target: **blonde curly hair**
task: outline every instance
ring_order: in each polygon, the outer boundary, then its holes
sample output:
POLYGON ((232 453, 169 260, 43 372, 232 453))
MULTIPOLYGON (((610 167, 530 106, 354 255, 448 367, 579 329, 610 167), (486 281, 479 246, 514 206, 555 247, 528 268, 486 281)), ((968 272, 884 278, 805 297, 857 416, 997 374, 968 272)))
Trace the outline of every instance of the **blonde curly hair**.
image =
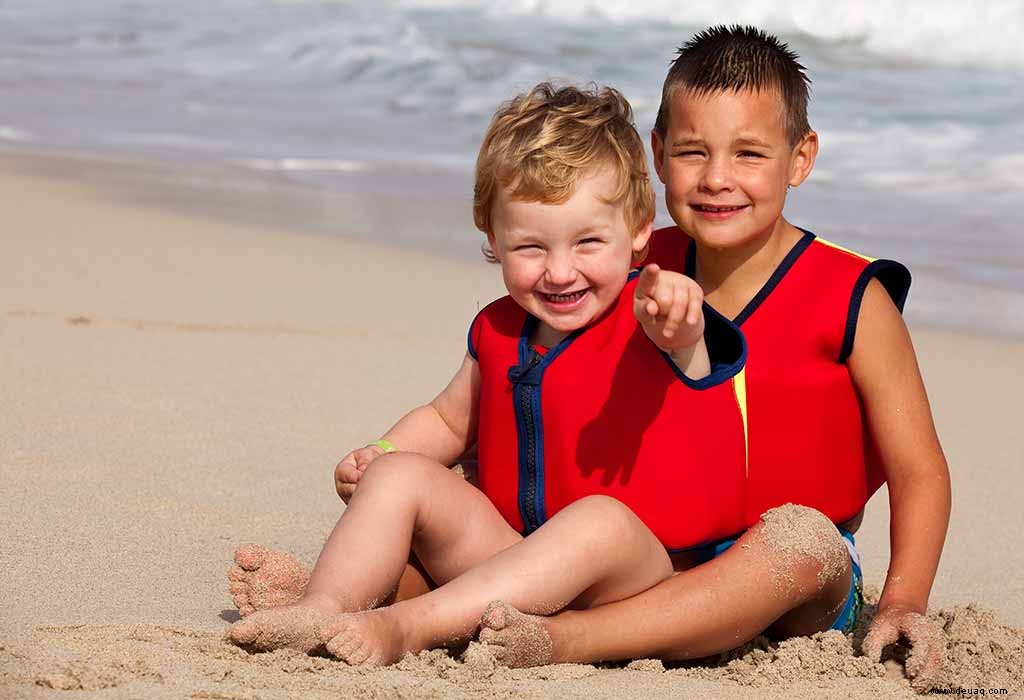
MULTIPOLYGON (((572 86, 559 87, 545 82, 503 104, 494 115, 480 148, 476 164, 473 213, 476 227, 485 233, 491 234, 493 201, 499 189, 505 189, 513 199, 559 205, 569 199, 582 179, 605 167, 613 169, 617 177, 617 189, 609 203, 623 205, 625 222, 634 235, 654 221, 655 199, 648 171, 645 150, 633 122, 632 108, 622 94, 611 87, 582 89, 572 86)), ((485 257, 492 262, 498 262, 486 243, 482 246, 485 257)))

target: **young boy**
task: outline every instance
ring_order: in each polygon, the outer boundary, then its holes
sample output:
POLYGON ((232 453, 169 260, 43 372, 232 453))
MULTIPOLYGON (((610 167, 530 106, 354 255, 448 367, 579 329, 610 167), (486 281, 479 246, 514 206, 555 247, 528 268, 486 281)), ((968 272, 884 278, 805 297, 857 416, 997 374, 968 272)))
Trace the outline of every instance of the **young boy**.
MULTIPOLYGON (((498 597, 526 611, 548 614, 567 606, 581 609, 631 597, 672 575, 670 552, 722 539, 740 529, 746 452, 741 385, 744 345, 737 329, 713 312, 705 319, 699 287, 683 275, 649 266, 641 273, 629 272, 649 243, 654 204, 642 143, 633 126, 629 104, 613 89, 589 92, 543 84, 499 109, 480 150, 475 191, 475 218, 501 268, 509 295, 486 307, 472 323, 468 352, 454 378, 434 401, 407 414, 373 446, 351 452, 338 467, 357 471, 358 486, 307 580, 279 585, 277 591, 303 589, 297 602, 251 613, 228 630, 231 641, 261 651, 287 646, 308 651, 321 647, 352 664, 387 664, 410 652, 470 638, 490 601, 498 597), (438 587, 428 593, 373 610, 397 586, 411 552, 438 587), (445 467, 475 443, 479 452, 479 490, 445 467)), ((252 612, 269 575, 259 550, 239 550, 230 588, 242 613, 252 612)))
MULTIPOLYGON (((720 557, 668 579, 644 594, 608 606, 541 619, 524 617, 507 608, 489 611, 481 634, 509 664, 644 657, 691 658, 730 649, 764 631, 782 637, 851 625, 860 594, 808 578, 799 565, 774 563, 766 554, 770 518, 758 524, 758 515, 790 501, 812 507, 792 526, 818 528, 821 512, 840 529, 850 546, 867 500, 884 480, 889 487, 891 562, 877 611, 862 650, 877 661, 884 647, 904 637, 913 647, 906 669, 916 688, 927 689, 939 666, 943 644, 940 632, 924 617, 947 526, 951 503, 948 469, 937 438, 910 337, 900 315, 910 276, 899 263, 864 258, 793 226, 781 215, 788 188, 799 186, 812 171, 819 140, 806 121, 807 79, 797 57, 776 39, 752 28, 714 27, 699 34, 682 47, 667 76, 652 142, 656 170, 665 187, 667 207, 677 226, 654 233, 650 258, 665 268, 685 271, 702 286, 707 303, 739 325, 748 342, 749 489, 745 520, 751 529, 720 557), (539 659, 519 642, 531 630, 543 629, 553 646, 551 656, 539 659), (766 577, 796 579, 803 593, 773 591, 766 577), (843 608, 836 625, 824 610, 843 608)), ((852 561, 839 578, 850 581, 852 561)))

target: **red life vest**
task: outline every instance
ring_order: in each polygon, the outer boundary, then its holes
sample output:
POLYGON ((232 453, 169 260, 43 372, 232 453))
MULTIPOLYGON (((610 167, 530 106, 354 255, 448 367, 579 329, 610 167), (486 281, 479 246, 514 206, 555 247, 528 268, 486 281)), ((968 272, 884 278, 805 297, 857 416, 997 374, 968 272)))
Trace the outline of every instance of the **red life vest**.
MULTIPOLYGON (((746 369, 748 412, 749 475, 744 524, 749 527, 768 509, 790 502, 816 508, 838 524, 858 514, 884 481, 884 474, 867 443, 860 403, 845 362, 852 351, 861 299, 871 278, 878 278, 901 311, 910 285, 910 273, 902 264, 889 260, 872 260, 805 232, 768 281, 733 322, 742 330, 748 345, 746 369)), ((675 226, 655 231, 647 261, 694 276, 696 248, 689 237, 675 226)))
POLYGON ((744 342, 736 327, 706 307, 706 338, 714 365, 711 376, 695 381, 683 376, 674 363, 651 342, 633 316, 632 301, 637 273, 633 273, 614 305, 592 325, 573 333, 541 356, 528 341, 538 322, 507 296, 485 307, 472 322, 468 348, 480 367, 478 450, 480 487, 511 525, 527 535, 565 506, 587 495, 602 494, 619 499, 634 511, 669 550, 680 550, 723 540, 744 530, 746 453, 743 388, 744 342))

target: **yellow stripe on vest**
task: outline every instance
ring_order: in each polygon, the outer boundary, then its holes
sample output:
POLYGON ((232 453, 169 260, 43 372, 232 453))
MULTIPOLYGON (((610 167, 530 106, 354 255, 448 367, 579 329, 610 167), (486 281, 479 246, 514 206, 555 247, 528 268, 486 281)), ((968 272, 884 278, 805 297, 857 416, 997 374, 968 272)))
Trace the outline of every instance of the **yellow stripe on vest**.
POLYGON ((745 366, 733 378, 733 387, 743 424, 744 436, 745 460, 745 475, 749 478, 749 455, 746 390, 745 375, 745 366))
POLYGON ((876 259, 859 253, 824 239, 816 236, 815 241, 844 252, 869 262, 874 262, 876 259))

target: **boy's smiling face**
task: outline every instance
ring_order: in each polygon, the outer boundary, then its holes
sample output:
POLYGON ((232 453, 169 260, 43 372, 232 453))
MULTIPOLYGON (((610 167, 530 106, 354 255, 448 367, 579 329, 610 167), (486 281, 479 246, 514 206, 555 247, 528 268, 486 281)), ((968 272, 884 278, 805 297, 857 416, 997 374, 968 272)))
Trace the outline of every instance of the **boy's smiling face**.
POLYGON ((668 125, 664 140, 655 132, 652 136, 655 166, 660 180, 665 184, 667 209, 678 226, 701 244, 714 249, 736 248, 772 235, 781 224, 787 186, 798 186, 809 175, 817 150, 817 135, 810 131, 796 147, 789 143, 784 125, 783 103, 776 91, 714 91, 699 95, 682 87, 675 91, 670 104, 668 125))
POLYGON ((492 231, 488 236, 490 247, 500 262, 506 287, 515 301, 542 323, 536 342, 552 345, 572 331, 585 327, 601 316, 617 298, 627 279, 635 252, 643 251, 651 232, 650 224, 635 234, 626 225, 622 204, 607 201, 616 193, 617 180, 613 169, 606 168, 583 178, 570 198, 559 205, 511 199, 504 188, 496 194, 493 208, 492 231))

